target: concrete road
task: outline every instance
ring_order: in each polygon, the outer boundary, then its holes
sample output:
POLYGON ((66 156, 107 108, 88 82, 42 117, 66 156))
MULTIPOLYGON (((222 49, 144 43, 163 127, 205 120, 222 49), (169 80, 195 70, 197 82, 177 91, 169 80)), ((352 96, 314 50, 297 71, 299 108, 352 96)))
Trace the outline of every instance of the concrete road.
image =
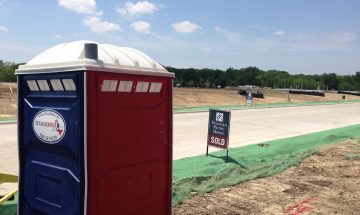
MULTIPOLYGON (((230 147, 237 147, 277 139, 294 136, 356 124, 360 124, 360 103, 355 104, 324 105, 316 106, 288 107, 281 108, 263 109, 232 110, 231 116, 230 137, 230 147)), ((177 159, 206 153, 206 147, 208 123, 208 111, 201 113, 175 114, 174 119, 174 159, 177 159)), ((216 151, 212 146, 210 151, 216 151)))
MULTIPOLYGON (((356 124, 360 124, 360 104, 341 104, 339 105, 329 105, 294 107, 238 110, 233 110, 231 118, 230 147, 235 147, 258 143, 260 142, 299 135, 324 130, 356 124)), ((206 150, 208 112, 195 113, 174 114, 174 159, 204 154, 206 150)), ((16 124, 0 124, 0 172, 17 174, 18 165, 17 150, 16 124)))
POLYGON ((3 173, 13 174, 17 175, 18 173, 18 159, 17 138, 17 125, 15 124, 0 124, 0 172, 3 173))
MULTIPOLYGON (((17 125, 15 124, 0 124, 0 172, 3 173, 18 175, 18 160, 17 139, 17 125)), ((4 195, 17 187, 17 185, 12 183, 12 184, 8 183, 10 184, 4 184, 0 186, 0 196, 4 195)))

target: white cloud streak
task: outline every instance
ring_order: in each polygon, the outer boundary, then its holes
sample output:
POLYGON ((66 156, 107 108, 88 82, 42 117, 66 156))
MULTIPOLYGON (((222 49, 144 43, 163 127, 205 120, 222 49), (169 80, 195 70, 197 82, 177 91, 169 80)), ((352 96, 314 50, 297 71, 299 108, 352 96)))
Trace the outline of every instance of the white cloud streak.
POLYGON ((117 8, 116 10, 120 15, 125 16, 129 15, 132 16, 137 16, 149 14, 154 14, 159 8, 159 6, 155 5, 155 4, 148 1, 140 1, 136 3, 128 2, 126 2, 122 8, 117 8))
POLYGON ((338 31, 336 32, 329 32, 325 33, 317 32, 302 33, 296 34, 292 40, 287 43, 283 45, 283 50, 294 52, 314 52, 343 51, 351 49, 351 44, 358 36, 352 32, 348 31, 338 31))
POLYGON ((330 37, 334 40, 340 42, 350 42, 356 39, 356 35, 354 33, 350 32, 336 32, 332 33, 330 37))
POLYGON ((60 39, 64 39, 64 36, 60 34, 56 34, 55 36, 54 34, 54 38, 62 40, 60 39))
POLYGON ((145 33, 149 34, 150 32, 151 24, 147 22, 143 21, 139 21, 135 22, 131 24, 131 28, 135 31, 141 33, 145 33))
POLYGON ((285 31, 281 30, 283 31, 276 31, 271 34, 278 36, 283 36, 285 33, 285 31))
POLYGON ((174 30, 181 33, 188 34, 192 33, 200 29, 200 28, 201 27, 196 24, 189 21, 184 21, 180 22, 174 23, 171 25, 174 30))
POLYGON ((216 25, 213 29, 214 31, 219 32, 223 31, 223 29, 221 27, 217 26, 216 25))
POLYGON ((98 11, 97 10, 96 1, 94 0, 58 0, 59 7, 60 6, 70 10, 74 11, 81 14, 95 14, 100 15, 103 13, 98 11))
POLYGON ((8 28, 4 26, 0 26, 0 32, 9 32, 8 28))
POLYGON ((92 32, 97 33, 102 33, 114 31, 120 31, 122 30, 120 26, 117 24, 101 20, 99 17, 93 16, 88 16, 83 19, 83 24, 89 28, 92 32))
POLYGON ((199 51, 205 52, 209 52, 213 50, 209 47, 203 47, 199 49, 201 50, 199 51))

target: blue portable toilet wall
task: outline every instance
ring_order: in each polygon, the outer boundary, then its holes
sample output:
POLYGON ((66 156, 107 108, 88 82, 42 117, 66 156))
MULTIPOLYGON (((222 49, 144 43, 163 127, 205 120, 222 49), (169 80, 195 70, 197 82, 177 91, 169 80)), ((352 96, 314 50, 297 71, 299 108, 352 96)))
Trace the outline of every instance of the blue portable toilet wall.
POLYGON ((19 214, 84 214, 84 138, 83 134, 84 114, 84 100, 83 71, 74 72, 41 74, 26 74, 18 75, 18 90, 19 94, 18 103, 19 110, 18 119, 20 175, 19 192, 19 214))

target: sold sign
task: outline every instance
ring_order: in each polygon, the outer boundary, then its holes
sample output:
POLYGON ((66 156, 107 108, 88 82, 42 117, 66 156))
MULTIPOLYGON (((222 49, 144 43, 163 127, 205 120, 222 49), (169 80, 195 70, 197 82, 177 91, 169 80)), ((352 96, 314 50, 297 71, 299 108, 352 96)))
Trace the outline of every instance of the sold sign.
POLYGON ((230 122, 230 118, 231 112, 229 111, 210 109, 209 111, 209 115, 208 136, 208 141, 207 143, 208 145, 224 149, 228 149, 229 144, 228 143, 229 138, 230 122))
POLYGON ((226 149, 228 146, 227 142, 227 138, 222 137, 213 135, 214 134, 209 134, 209 139, 208 144, 215 147, 224 148, 226 149))

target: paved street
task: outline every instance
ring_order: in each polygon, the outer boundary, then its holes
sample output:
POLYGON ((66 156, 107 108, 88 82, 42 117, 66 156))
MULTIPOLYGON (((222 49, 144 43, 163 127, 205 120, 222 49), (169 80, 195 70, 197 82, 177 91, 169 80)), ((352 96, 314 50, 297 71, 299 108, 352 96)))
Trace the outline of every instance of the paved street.
MULTIPOLYGON (((230 147, 235 147, 257 143, 265 141, 294 136, 324 130, 356 124, 360 124, 360 104, 342 104, 338 105, 329 105, 277 108, 232 110, 230 136, 230 147)), ((176 114, 174 114, 174 159, 197 155, 205 153, 206 147, 206 141, 208 116, 208 112, 176 114)), ((0 124, 0 172, 17 174, 18 163, 17 151, 16 124, 0 124)))
MULTIPOLYGON (((342 104, 338 105, 327 105, 311 106, 293 107, 239 110, 233 110, 231 114, 230 139, 230 147, 236 147, 282 138, 295 136, 325 130, 357 124, 360 124, 360 104, 342 104)), ((206 147, 208 123, 208 111, 201 113, 177 114, 174 117, 174 159, 202 154, 206 153, 206 147)))
MULTIPOLYGON (((16 124, 0 124, 0 172, 3 173, 18 175, 18 161, 17 140, 17 128, 16 124)), ((3 195, 16 188, 17 185, 12 183, 13 184, 4 184, 0 186, 0 196, 3 195)))
POLYGON ((0 171, 1 173, 18 174, 18 160, 17 139, 17 125, 15 124, 0 124, 0 171))

